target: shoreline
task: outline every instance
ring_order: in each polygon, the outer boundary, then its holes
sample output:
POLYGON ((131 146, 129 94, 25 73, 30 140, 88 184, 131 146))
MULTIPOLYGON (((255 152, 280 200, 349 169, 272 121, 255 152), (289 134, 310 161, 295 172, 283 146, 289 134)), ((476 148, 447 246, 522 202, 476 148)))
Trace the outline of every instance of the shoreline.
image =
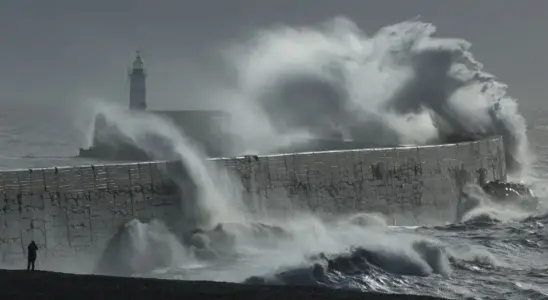
POLYGON ((332 289, 316 286, 284 286, 256 285, 229 283, 201 281, 189 281, 141 278, 118 277, 97 275, 80 275, 42 271, 28 272, 24 270, 8 270, 0 269, 0 281, 3 285, 0 289, 0 298, 7 299, 54 299, 77 298, 81 300, 86 299, 129 299, 133 300, 144 299, 198 299, 202 300, 215 299, 241 299, 265 300, 284 299, 313 299, 317 300, 328 299, 332 300, 371 299, 387 300, 396 299, 445 299, 436 297, 415 295, 389 294, 348 290, 332 289))

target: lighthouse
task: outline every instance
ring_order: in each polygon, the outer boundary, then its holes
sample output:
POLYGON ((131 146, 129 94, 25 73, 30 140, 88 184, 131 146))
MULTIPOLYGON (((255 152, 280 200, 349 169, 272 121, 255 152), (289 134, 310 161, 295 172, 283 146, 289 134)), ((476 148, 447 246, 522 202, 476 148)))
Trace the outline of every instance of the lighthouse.
POLYGON ((143 62, 139 52, 137 50, 136 56, 131 69, 129 72, 130 87, 129 104, 129 108, 133 110, 146 110, 147 106, 146 101, 146 74, 144 68, 143 62))
MULTIPOLYGON (((145 111, 150 115, 155 115, 172 121, 173 125, 179 128, 184 128, 184 133, 195 142, 211 157, 220 157, 225 155, 224 149, 229 149, 229 143, 223 130, 227 126, 229 117, 225 111, 201 110, 160 111, 147 109, 146 94, 146 74, 141 54, 137 51, 132 66, 128 69, 129 85, 129 111, 145 111)), ((85 157, 119 161, 124 160, 146 161, 152 159, 148 154, 137 147, 114 126, 109 127, 104 115, 98 115, 95 120, 93 138, 93 144, 88 149, 80 148, 79 157, 85 157)), ((154 159, 167 159, 170 157, 162 158, 155 157, 154 159)))

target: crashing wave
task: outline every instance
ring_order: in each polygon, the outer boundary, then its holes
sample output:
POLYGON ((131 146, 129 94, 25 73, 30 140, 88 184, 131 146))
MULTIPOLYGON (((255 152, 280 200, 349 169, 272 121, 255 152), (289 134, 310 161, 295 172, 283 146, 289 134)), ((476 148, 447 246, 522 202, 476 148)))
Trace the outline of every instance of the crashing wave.
POLYGON ((98 262, 94 272, 96 274, 127 276, 149 274, 156 269, 182 265, 191 257, 187 250, 180 243, 174 234, 167 228, 163 222, 155 219, 148 221, 143 221, 134 219, 120 226, 117 232, 109 241, 98 262))
MULTIPOLYGON (((525 164, 523 152, 526 145, 525 127, 514 100, 506 96, 506 87, 481 70, 482 66, 468 52, 470 45, 463 40, 434 38, 434 26, 420 22, 407 22, 387 27, 369 38, 349 21, 340 19, 321 28, 280 28, 262 33, 235 59, 239 83, 236 102, 233 117, 237 124, 231 129, 241 137, 242 150, 272 151, 292 144, 303 132, 314 137, 368 141, 383 145, 420 144, 471 139, 499 134, 504 136, 508 168, 515 171, 525 164)), ((379 290, 402 277, 450 277, 454 266, 474 266, 494 264, 486 254, 468 258, 453 252, 442 242, 420 236, 395 234, 382 218, 367 216, 351 216, 345 220, 330 223, 315 219, 311 222, 297 215, 271 226, 241 207, 241 195, 233 195, 211 168, 205 167, 203 158, 180 132, 152 118, 120 120, 114 112, 104 115, 148 153, 154 154, 156 145, 147 138, 152 133, 170 141, 170 154, 183 161, 197 187, 196 201, 184 201, 179 227, 171 231, 159 221, 144 222, 133 220, 124 225, 108 245, 97 266, 97 273, 122 275, 151 274, 158 269, 172 267, 188 272, 188 265, 214 266, 214 276, 207 277, 203 269, 196 271, 197 275, 182 278, 241 281, 291 284, 343 282, 343 277, 369 275, 386 280, 377 280, 374 289, 379 290)), ((465 190, 459 205, 458 221, 472 220, 482 214, 493 217, 482 222, 515 218, 515 210, 491 198, 490 192, 476 186, 465 190)))
POLYGON ((492 181, 480 186, 470 184, 465 186, 459 201, 457 209, 457 220, 478 224, 490 224, 512 220, 522 220, 537 213, 540 206, 539 200, 530 189, 526 185, 519 183, 492 181))
POLYGON ((528 186, 522 183, 505 182, 497 181, 491 181, 482 186, 483 191, 488 195, 495 201, 502 203, 507 203, 518 204, 519 206, 529 210, 535 210, 539 208, 539 200, 528 186))
POLYGON ((230 62, 237 69, 238 89, 226 105, 235 118, 233 127, 243 138, 240 147, 257 149, 260 154, 263 149, 278 149, 294 137, 305 134, 314 138, 352 140, 378 146, 417 145, 464 141, 497 135, 503 135, 508 170, 514 173, 527 165, 527 141, 525 121, 518 113, 516 102, 506 94, 507 86, 496 81, 495 77, 483 71, 483 67, 470 52, 471 44, 461 39, 435 37, 436 28, 432 24, 416 21, 405 22, 385 27, 369 37, 354 23, 346 18, 337 18, 320 26, 294 28, 281 26, 260 32, 243 47, 238 47, 231 53, 230 62))

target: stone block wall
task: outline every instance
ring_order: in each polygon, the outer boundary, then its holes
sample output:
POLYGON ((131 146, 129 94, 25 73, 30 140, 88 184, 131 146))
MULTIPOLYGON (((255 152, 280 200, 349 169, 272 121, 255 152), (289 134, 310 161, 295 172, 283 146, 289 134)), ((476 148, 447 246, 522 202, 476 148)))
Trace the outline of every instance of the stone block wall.
POLYGON ((411 225, 426 223, 454 222, 461 188, 464 183, 478 183, 495 179, 506 180, 506 172, 503 147, 501 137, 474 142, 434 146, 389 148, 312 152, 254 157, 252 156, 232 158, 216 159, 216 163, 234 171, 240 179, 248 201, 255 204, 258 210, 267 214, 271 212, 309 210, 324 216, 330 216, 360 212, 379 212, 389 216, 394 224, 403 225, 411 225))
POLYGON ((135 217, 147 218, 156 217, 167 220, 175 219, 179 202, 175 195, 166 172, 168 165, 164 162, 150 162, 119 165, 108 165, 20 170, 0 172, 0 263, 8 263, 24 257, 28 243, 33 239, 39 245, 41 257, 67 256, 75 252, 91 252, 100 251, 111 236, 117 231, 121 224, 135 217))
MULTIPOLYGON (((211 159, 210 163, 227 168, 240 180, 244 197, 257 213, 282 215, 301 210, 309 210, 326 217, 362 211, 385 213, 395 224, 406 225, 431 222, 454 222, 461 187, 464 183, 506 178, 502 139, 497 137, 476 142, 435 146, 333 151, 211 159)), ((178 162, 146 162, 114 165, 18 170, 0 172, 0 264, 23 259, 29 242, 34 239, 41 249, 41 257, 71 256, 75 252, 100 253, 108 240, 127 221, 135 217, 162 219, 173 225, 180 215, 180 201, 191 201, 185 192, 175 187, 172 180, 188 181, 188 174, 181 174, 178 162)))

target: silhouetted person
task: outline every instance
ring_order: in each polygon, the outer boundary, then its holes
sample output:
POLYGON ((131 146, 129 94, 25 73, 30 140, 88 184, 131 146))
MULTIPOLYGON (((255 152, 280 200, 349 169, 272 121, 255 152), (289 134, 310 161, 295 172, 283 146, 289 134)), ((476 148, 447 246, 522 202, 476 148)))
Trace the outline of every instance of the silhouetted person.
POLYGON ((35 260, 36 262, 38 248, 35 242, 34 241, 30 241, 32 242, 28 245, 28 251, 27 256, 28 254, 28 260, 27 271, 31 270, 34 271, 35 269, 35 260))

